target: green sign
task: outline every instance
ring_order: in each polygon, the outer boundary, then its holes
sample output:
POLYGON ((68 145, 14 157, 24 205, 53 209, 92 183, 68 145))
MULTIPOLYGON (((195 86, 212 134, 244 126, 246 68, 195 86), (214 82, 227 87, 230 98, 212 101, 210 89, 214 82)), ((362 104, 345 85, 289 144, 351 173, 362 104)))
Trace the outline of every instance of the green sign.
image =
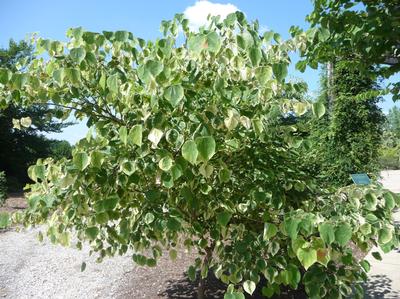
POLYGON ((363 173, 359 173, 361 174, 351 174, 351 177, 353 181, 356 185, 369 185, 371 183, 370 179, 367 174, 363 173))

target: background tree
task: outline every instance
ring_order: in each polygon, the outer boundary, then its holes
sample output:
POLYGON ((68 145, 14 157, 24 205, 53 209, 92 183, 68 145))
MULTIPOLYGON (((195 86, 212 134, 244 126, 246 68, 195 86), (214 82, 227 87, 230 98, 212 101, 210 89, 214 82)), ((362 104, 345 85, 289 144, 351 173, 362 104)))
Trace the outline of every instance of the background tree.
POLYGON ((388 169, 400 169, 400 108, 396 107, 391 108, 386 116, 386 120, 384 128, 383 137, 383 142, 382 147, 380 153, 380 163, 383 168, 388 169))
MULTIPOLYGON (((71 123, 66 122, 62 123, 55 120, 52 116, 56 111, 48 106, 43 104, 36 104, 30 107, 23 107, 10 103, 10 99, 1 96, 0 101, 0 106, 8 108, 0 111, 0 169, 6 172, 9 191, 20 191, 25 184, 29 181, 27 174, 27 170, 29 166, 35 163, 38 158, 45 158, 52 155, 52 145, 56 141, 50 141, 39 133, 43 132, 62 132, 60 131, 71 123), (16 130, 13 126, 13 119, 20 119, 24 117, 29 117, 33 123, 28 129, 20 130, 16 130)), ((0 66, 16 71, 34 59, 33 48, 31 45, 24 41, 17 42, 10 40, 8 49, 0 49, 0 66)))
MULTIPOLYGON (((400 6, 398 1, 386 0, 375 1, 365 0, 314 0, 314 11, 308 15, 306 19, 310 22, 311 28, 307 33, 308 45, 301 50, 309 64, 315 66, 320 62, 324 63, 331 62, 340 57, 352 57, 353 66, 368 75, 371 66, 377 67, 380 75, 387 78, 399 71, 400 65, 400 27, 398 23, 400 16, 400 6)), ((391 89, 394 100, 399 99, 400 82, 396 82, 391 89)), ((297 65, 302 69, 304 64, 301 62, 297 65)))
POLYGON ((387 120, 387 125, 386 123, 387 130, 391 132, 394 136, 396 139, 400 140, 400 107, 399 109, 396 105, 395 107, 391 108, 388 113, 386 118, 387 120))
MULTIPOLYGON (((384 116, 377 104, 381 99, 377 97, 365 97, 366 93, 378 89, 378 85, 373 79, 373 74, 367 75, 351 66, 347 61, 339 61, 334 65, 333 90, 335 96, 331 111, 327 113, 325 117, 315 122, 311 130, 312 149, 309 154, 319 157, 315 159, 306 159, 307 163, 311 162, 310 166, 314 169, 315 173, 325 184, 341 186, 351 184, 350 173, 365 172, 375 177, 380 170, 379 161, 379 154, 382 138, 384 116)), ((328 103, 328 89, 326 83, 326 72, 322 80, 322 92, 319 101, 328 103)))
POLYGON ((334 65, 334 78, 333 76, 335 98, 332 115, 330 133, 330 141, 327 145, 328 149, 328 157, 327 161, 337 161, 336 163, 332 163, 332 167, 328 167, 327 174, 335 178, 342 184, 350 183, 349 174, 363 172, 368 173, 376 177, 379 172, 378 155, 381 144, 382 129, 384 118, 380 108, 377 105, 381 98, 377 97, 368 97, 360 96, 372 90, 378 90, 378 85, 375 83, 373 74, 367 75, 356 69, 352 68, 352 64, 347 61, 340 61, 334 65))

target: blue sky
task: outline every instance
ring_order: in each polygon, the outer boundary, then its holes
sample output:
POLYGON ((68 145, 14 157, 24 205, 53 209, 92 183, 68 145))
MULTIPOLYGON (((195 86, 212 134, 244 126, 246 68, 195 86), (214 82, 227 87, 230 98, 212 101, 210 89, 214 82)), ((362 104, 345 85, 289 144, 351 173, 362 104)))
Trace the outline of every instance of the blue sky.
MULTIPOLYGON (((1 0, 0 5, 0 48, 7 47, 9 39, 19 40, 25 38, 29 33, 36 32, 43 37, 53 39, 65 40, 65 33, 68 28, 81 26, 90 31, 115 30, 129 30, 136 36, 148 39, 153 39, 159 36, 159 25, 162 19, 171 19, 175 13, 185 11, 188 7, 192 7, 196 4, 196 0, 152 0, 130 1, 114 0, 110 1, 100 0, 74 0, 62 1, 38 0, 34 1, 28 0, 1 0)), ((284 37, 289 37, 288 31, 291 25, 297 25, 306 29, 305 17, 312 9, 311 0, 232 0, 228 1, 216 0, 210 2, 224 4, 226 6, 209 6, 219 12, 225 13, 235 7, 244 12, 250 20, 258 19, 262 28, 267 28, 278 32, 284 37)), ((82 123, 68 128, 62 134, 51 134, 50 138, 65 139, 72 143, 85 136, 87 129, 82 123)), ((318 89, 318 71, 308 70, 303 74, 296 72, 292 67, 290 76, 303 78, 309 85, 310 93, 314 94, 318 89)), ((394 104, 388 96, 381 105, 385 112, 394 104)), ((191 10, 191 16, 195 18, 201 15, 202 11, 198 10, 198 6, 191 10)), ((400 80, 400 75, 394 79, 400 80)))

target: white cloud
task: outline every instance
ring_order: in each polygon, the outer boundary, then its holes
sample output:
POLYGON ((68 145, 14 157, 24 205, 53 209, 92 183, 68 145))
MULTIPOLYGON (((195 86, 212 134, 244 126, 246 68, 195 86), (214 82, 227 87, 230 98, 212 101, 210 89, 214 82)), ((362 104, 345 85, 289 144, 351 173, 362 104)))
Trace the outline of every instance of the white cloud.
POLYGON ((214 16, 220 15, 222 19, 225 19, 228 14, 235 12, 239 10, 235 5, 229 3, 225 4, 217 3, 213 3, 206 0, 199 0, 192 6, 187 7, 184 12, 185 17, 189 20, 189 25, 192 30, 196 30, 201 26, 207 24, 207 16, 210 14, 214 16))

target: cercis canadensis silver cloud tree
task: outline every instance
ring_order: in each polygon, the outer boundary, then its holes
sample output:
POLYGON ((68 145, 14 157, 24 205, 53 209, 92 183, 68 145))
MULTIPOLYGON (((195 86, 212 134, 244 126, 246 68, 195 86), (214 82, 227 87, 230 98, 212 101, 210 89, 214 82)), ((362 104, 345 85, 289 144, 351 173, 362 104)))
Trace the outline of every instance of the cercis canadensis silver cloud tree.
POLYGON ((258 285, 263 295, 270 297, 286 286, 296 289, 301 283, 311 298, 340 298, 354 292, 360 297, 362 293, 359 283, 365 279, 370 264, 351 255, 353 246, 367 252, 376 243, 386 252, 398 245, 398 233, 391 223, 392 210, 400 203, 397 196, 376 186, 363 188, 347 187, 331 194, 320 188, 309 175, 299 169, 299 148, 307 145, 298 132, 297 124, 284 122, 285 116, 311 114, 320 118, 326 110, 320 103, 311 103, 293 95, 305 93, 306 84, 289 82, 286 78, 290 61, 289 53, 305 46, 307 38, 303 32, 284 42, 277 33, 268 32, 260 36, 257 22, 249 22, 237 11, 223 20, 212 16, 209 25, 196 32, 190 32, 187 20, 177 14, 173 20, 161 22, 163 37, 153 41, 145 41, 125 31, 95 33, 76 28, 68 31, 66 43, 38 38, 35 42, 37 53, 46 53, 15 73, 5 69, 0 70, 0 104, 4 107, 11 103, 26 106, 47 103, 62 109, 54 117, 65 119, 72 114, 81 119, 86 118, 90 129, 86 137, 77 143, 71 160, 40 160, 28 170, 33 181, 28 198, 29 209, 18 219, 27 225, 48 224, 47 236, 54 242, 69 246, 71 233, 76 233, 79 247, 87 240, 100 259, 118 254, 133 254, 133 261, 140 265, 156 266, 158 258, 167 250, 174 260, 180 247, 194 249, 200 256, 188 270, 189 277, 194 280, 198 274, 203 279, 213 270, 218 279, 227 284, 226 298, 244 298, 244 292, 252 294, 258 285), (259 284, 262 275, 265 283, 259 284))

